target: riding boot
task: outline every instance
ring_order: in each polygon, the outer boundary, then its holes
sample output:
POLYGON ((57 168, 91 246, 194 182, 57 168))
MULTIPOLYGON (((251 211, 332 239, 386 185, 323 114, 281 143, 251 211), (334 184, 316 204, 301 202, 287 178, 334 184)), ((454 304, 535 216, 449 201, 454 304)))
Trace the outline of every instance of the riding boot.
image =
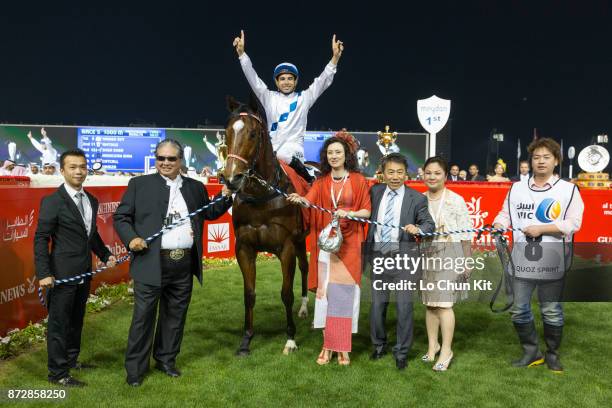
POLYGON ((308 172, 306 168, 302 162, 297 158, 293 157, 289 165, 292 168, 304 179, 310 184, 314 181, 314 179, 308 172))
POLYGON ((560 346, 562 338, 563 326, 555 326, 544 323, 544 334, 545 342, 547 346, 547 350, 545 354, 545 360, 549 369, 556 373, 563 373, 563 367, 560 362, 558 350, 560 346))
POLYGON ((511 362, 514 367, 533 367, 544 363, 544 359, 538 347, 538 338, 534 322, 532 321, 526 324, 514 323, 515 329, 518 335, 523 351, 523 356, 517 360, 511 362))

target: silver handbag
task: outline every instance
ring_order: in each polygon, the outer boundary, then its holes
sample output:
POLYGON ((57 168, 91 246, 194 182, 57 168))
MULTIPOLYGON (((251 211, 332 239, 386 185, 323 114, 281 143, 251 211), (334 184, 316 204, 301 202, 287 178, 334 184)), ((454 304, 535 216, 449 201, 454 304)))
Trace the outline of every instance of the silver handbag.
POLYGON ((343 239, 339 224, 339 221, 337 217, 334 217, 330 223, 321 231, 318 237, 318 245, 321 250, 332 253, 336 253, 339 251, 343 241, 343 239))

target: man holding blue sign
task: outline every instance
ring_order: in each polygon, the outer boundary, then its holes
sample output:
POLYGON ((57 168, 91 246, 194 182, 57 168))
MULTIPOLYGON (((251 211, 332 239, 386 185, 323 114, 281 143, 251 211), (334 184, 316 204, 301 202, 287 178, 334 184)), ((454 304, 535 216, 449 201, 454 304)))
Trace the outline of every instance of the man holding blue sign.
POLYGON ((344 48, 342 41, 337 41, 335 34, 332 39, 332 58, 318 78, 304 91, 295 92, 299 76, 298 68, 291 63, 285 62, 276 66, 273 76, 278 91, 270 91, 266 85, 258 76, 252 65, 250 58, 244 51, 245 45, 244 31, 241 30, 241 36, 234 39, 233 44, 239 57, 241 66, 247 80, 253 91, 265 109, 272 144, 278 159, 286 162, 308 181, 312 179, 303 164, 304 158, 304 134, 306 130, 308 112, 318 98, 331 84, 335 75, 338 63, 344 48))

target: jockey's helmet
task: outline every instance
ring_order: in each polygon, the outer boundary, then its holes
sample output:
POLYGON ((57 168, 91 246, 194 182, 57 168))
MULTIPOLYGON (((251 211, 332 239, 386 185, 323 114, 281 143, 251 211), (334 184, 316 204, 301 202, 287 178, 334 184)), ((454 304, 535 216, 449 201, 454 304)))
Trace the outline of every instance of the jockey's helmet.
POLYGON ((274 70, 273 78, 275 82, 279 75, 287 73, 291 74, 295 76, 296 80, 299 78, 299 73, 297 67, 293 64, 288 62, 284 62, 277 65, 274 70))

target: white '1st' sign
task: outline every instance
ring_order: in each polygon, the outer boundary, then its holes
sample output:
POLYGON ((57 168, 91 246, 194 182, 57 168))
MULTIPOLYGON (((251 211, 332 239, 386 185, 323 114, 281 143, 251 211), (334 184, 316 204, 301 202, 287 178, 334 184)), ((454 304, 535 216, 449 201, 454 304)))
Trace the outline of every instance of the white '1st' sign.
POLYGON ((435 155, 435 136, 446 124, 449 118, 450 113, 451 101, 434 96, 417 101, 417 113, 419 121, 423 128, 430 134, 429 151, 429 157, 435 155))

